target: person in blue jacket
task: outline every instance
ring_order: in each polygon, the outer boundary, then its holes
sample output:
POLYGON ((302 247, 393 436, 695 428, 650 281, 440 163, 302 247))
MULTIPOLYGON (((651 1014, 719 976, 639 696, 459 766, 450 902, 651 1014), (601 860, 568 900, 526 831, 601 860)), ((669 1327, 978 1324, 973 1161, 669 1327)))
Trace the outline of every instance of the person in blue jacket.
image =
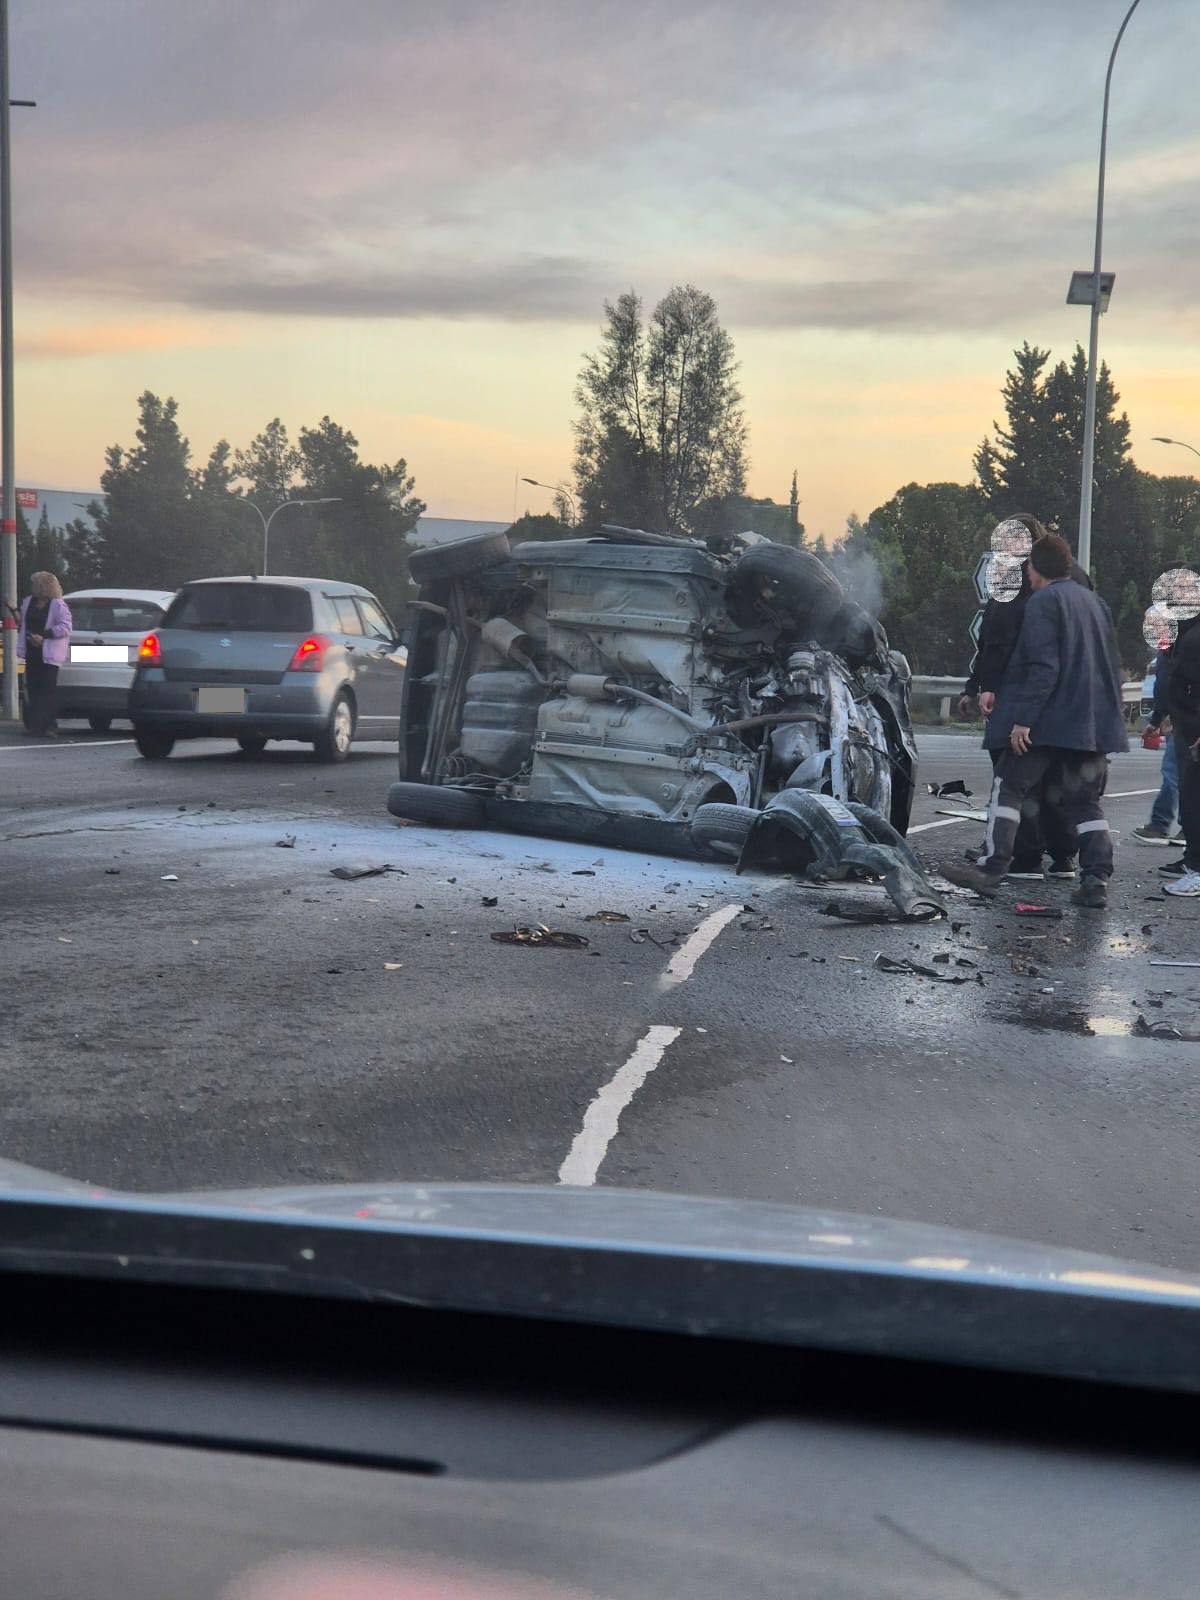
POLYGON ((989 809, 984 853, 978 864, 947 863, 942 870, 948 880, 989 897, 997 893, 1011 862, 1023 806, 1041 782, 1077 840, 1082 881, 1072 897, 1080 905, 1101 908, 1107 904, 1107 884, 1113 869, 1111 837, 1101 804, 1110 754, 1129 749, 1123 713, 1122 672, 1110 608, 1093 592, 1071 581, 1072 554, 1064 539, 1048 533, 1034 542, 1029 558, 1030 593, 1016 644, 987 724, 985 747, 999 752, 989 809))

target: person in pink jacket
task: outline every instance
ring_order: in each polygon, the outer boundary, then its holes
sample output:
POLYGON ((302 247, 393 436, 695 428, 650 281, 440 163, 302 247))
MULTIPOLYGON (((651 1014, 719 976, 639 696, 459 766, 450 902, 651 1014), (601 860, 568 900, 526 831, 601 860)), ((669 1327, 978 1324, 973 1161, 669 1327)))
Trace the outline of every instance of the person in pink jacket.
POLYGON ((30 581, 31 593, 20 603, 17 654, 25 663, 25 732, 35 736, 56 736, 57 684, 59 667, 67 662, 73 625, 70 611, 63 599, 61 586, 55 574, 43 571, 32 573, 30 581))

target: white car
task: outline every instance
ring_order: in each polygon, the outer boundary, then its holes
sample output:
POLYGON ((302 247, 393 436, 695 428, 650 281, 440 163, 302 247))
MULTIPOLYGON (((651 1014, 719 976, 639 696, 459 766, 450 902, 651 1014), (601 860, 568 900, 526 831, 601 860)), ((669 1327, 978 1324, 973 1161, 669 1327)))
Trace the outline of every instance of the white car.
POLYGON ((63 596, 72 613, 73 629, 68 662, 60 669, 58 679, 58 715, 61 719, 86 718, 94 732, 106 732, 115 718, 128 718, 128 694, 132 683, 138 646, 147 633, 158 625, 175 594, 171 591, 112 588, 95 588, 73 592, 63 596))

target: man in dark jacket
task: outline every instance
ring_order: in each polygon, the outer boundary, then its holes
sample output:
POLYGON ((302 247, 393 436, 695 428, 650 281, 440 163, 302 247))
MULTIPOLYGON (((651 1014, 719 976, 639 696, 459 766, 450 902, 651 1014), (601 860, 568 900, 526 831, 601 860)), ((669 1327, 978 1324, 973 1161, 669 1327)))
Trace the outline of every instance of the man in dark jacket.
POLYGON ((986 728, 985 747, 999 752, 989 812, 985 852, 979 865, 948 864, 942 871, 951 882, 994 896, 1010 863, 1024 803, 1045 779, 1048 797, 1077 839, 1083 879, 1073 898, 1081 905, 1100 907, 1107 905, 1107 882, 1112 872, 1112 845, 1100 801, 1107 775, 1107 754, 1128 749, 1123 713, 1122 679, 1114 628, 1109 608, 1093 592, 1070 580, 1073 559, 1064 539, 1047 534, 1034 543, 1029 559, 1031 592, 1017 642, 986 728))
MULTIPOLYGON (((978 711, 989 717, 1018 638, 1027 602, 1032 592, 1027 559, 1022 565, 1022 584, 1017 594, 1007 602, 990 598, 984 609, 977 652, 959 704, 960 713, 967 717, 978 711)), ((1049 875, 1068 879, 1075 877, 1075 841, 1069 830, 1048 800, 1043 788, 1034 795, 1022 815, 1007 876, 1011 879, 1039 880, 1044 877, 1042 858, 1048 852, 1050 859, 1049 875)), ((1020 512, 1007 520, 1023 524, 1033 541, 1046 535, 1047 529, 1034 515, 1020 512)), ((1072 558, 1071 579, 1091 590, 1093 583, 1085 570, 1072 558)), ((993 751, 993 766, 1000 754, 993 751)))

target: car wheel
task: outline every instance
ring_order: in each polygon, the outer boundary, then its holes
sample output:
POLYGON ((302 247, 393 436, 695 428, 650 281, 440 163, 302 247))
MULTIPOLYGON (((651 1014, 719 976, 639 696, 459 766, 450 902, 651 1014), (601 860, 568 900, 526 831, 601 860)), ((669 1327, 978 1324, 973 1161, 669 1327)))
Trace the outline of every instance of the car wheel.
POLYGON ((496 533, 458 541, 444 545, 424 548, 413 553, 409 561, 409 573, 413 581, 422 586, 436 581, 460 577, 481 569, 501 564, 510 556, 511 546, 506 534, 496 533))
POLYGON ((174 735, 150 730, 139 730, 135 728, 135 743, 140 755, 149 760, 157 760, 166 759, 172 751, 175 741, 174 735))
POLYGON ((268 741, 265 736, 255 735, 242 735, 237 737, 237 744, 242 751, 250 755, 259 755, 264 751, 268 741))
POLYGON ((110 730, 113 719, 111 715, 93 715, 88 717, 89 728, 96 733, 105 733, 110 730))
POLYGON ((420 783, 398 782, 390 785, 386 809, 393 815, 406 820, 462 828, 482 827, 485 821, 484 800, 478 793, 463 789, 420 783))
POLYGON ((354 710, 348 695, 342 691, 338 696, 332 708, 326 728, 314 742, 314 751, 318 762, 333 763, 344 761, 349 753, 355 730, 354 710))
POLYGON ((690 830, 694 843, 708 852, 735 858, 740 856, 742 848, 759 813, 753 808, 724 803, 708 803, 698 807, 692 819, 690 830))

